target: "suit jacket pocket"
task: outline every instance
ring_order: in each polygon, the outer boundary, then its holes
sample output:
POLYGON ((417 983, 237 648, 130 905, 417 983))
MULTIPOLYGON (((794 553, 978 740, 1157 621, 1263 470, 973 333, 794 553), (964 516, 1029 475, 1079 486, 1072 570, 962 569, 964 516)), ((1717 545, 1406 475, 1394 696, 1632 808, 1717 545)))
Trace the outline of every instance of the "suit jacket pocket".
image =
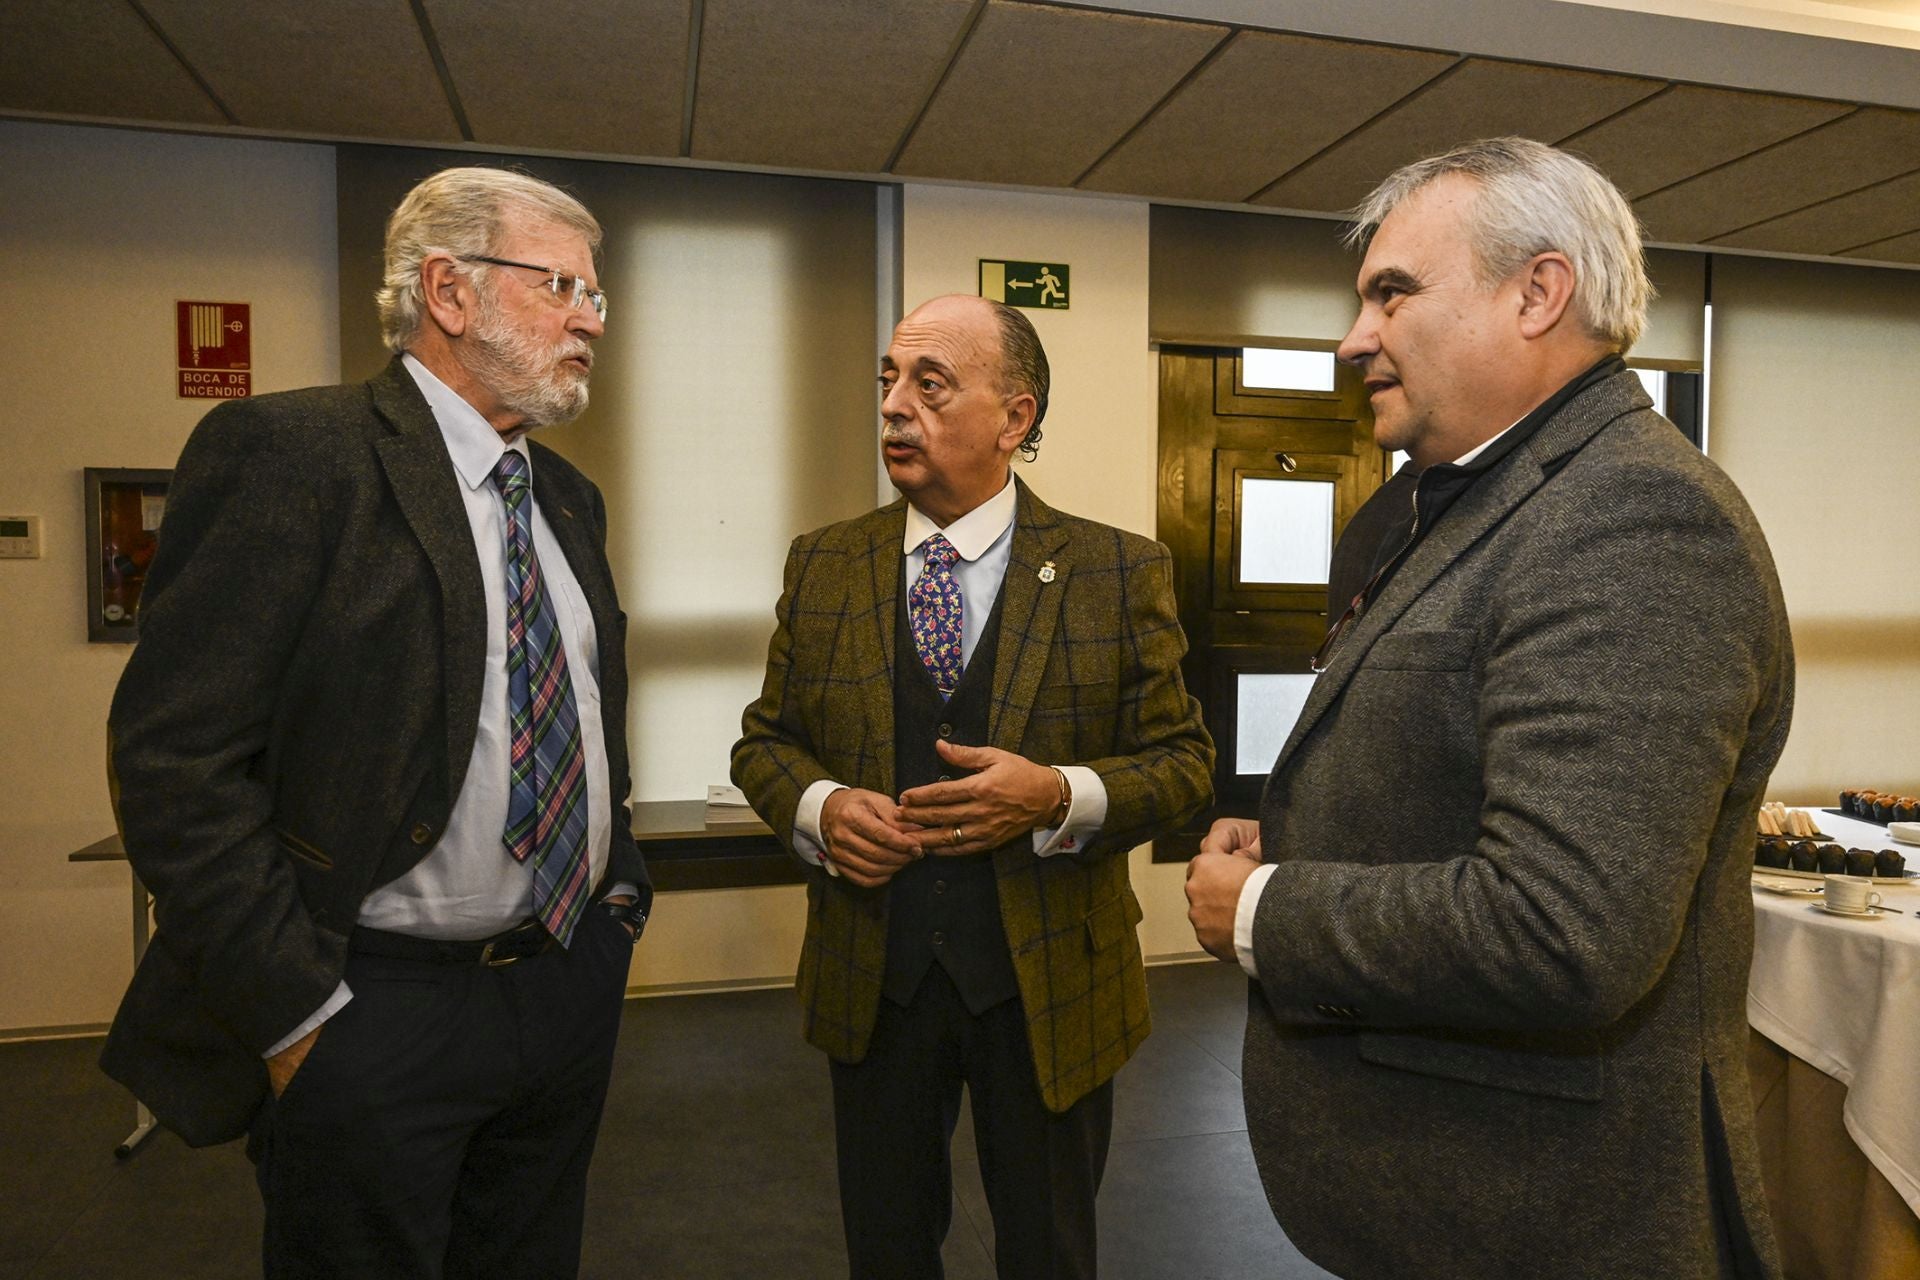
POLYGON ((1373 644, 1362 664, 1362 669, 1375 670, 1449 671, 1464 670, 1470 666, 1477 634, 1469 629, 1401 630, 1383 635, 1373 644))
POLYGON ((1596 1103, 1604 1097, 1604 1054, 1597 1035, 1574 1032, 1532 1033, 1393 1033, 1369 1032, 1358 1035, 1358 1054, 1365 1062, 1427 1076, 1538 1096, 1596 1103))
POLYGON ((274 833, 284 848, 296 858, 311 865, 324 869, 331 869, 334 864, 332 858, 316 846, 279 828, 275 828, 274 833))
POLYGON ((1095 952, 1102 951, 1126 939, 1143 916, 1136 901, 1129 895, 1112 899, 1091 911, 1086 920, 1087 939, 1089 950, 1095 952))

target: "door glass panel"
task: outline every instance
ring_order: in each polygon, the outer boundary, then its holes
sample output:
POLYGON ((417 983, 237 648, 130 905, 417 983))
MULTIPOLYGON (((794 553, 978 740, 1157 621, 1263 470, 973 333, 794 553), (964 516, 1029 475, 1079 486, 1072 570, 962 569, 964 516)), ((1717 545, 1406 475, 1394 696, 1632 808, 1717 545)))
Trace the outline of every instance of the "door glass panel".
POLYGON ((1240 512, 1240 561, 1237 574, 1241 583, 1324 584, 1327 580, 1333 540, 1335 484, 1327 481, 1248 479, 1242 481, 1240 512))
POLYGON ((1335 385, 1335 354, 1330 352, 1248 347, 1243 349, 1241 377, 1244 386, 1251 388, 1322 392, 1333 392, 1335 385))
POLYGON ((1635 368, 1631 370, 1637 376, 1653 402, 1653 407, 1656 412, 1666 416, 1666 372, 1662 370, 1635 368))
POLYGON ((1268 773, 1298 719, 1316 677, 1306 674, 1243 673, 1238 675, 1235 735, 1235 773, 1243 775, 1268 773))

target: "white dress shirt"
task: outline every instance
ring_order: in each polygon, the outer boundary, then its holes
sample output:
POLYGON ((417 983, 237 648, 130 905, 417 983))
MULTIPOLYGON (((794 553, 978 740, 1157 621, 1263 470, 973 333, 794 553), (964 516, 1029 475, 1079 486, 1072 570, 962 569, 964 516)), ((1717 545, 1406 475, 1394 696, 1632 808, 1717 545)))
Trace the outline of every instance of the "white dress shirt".
MULTIPOLYGON (((917 580, 926 562, 924 543, 937 532, 944 535, 960 556, 951 568, 962 592, 962 663, 970 662, 999 594, 1010 559, 1018 492, 1010 475, 998 494, 942 529, 909 502, 902 548, 908 586, 917 580)), ((1106 817, 1107 793, 1097 773, 1083 766, 1061 764, 1071 795, 1068 813, 1059 827, 1035 829, 1032 837, 1037 857, 1078 849, 1099 833, 1106 817)), ((795 820, 794 851, 809 863, 822 864, 821 815, 826 798, 845 785, 824 778, 810 785, 799 800, 795 820)), ((911 641, 903 638, 896 645, 896 661, 912 659, 911 641)), ((839 875, 830 861, 825 863, 828 872, 839 875)))
MULTIPOLYGON (((411 871, 373 890, 362 902, 358 924, 379 930, 441 940, 474 940, 502 933, 533 915, 533 867, 514 860, 502 843, 508 809, 511 742, 507 668, 505 499, 490 477, 500 457, 508 448, 523 454, 532 473, 524 437, 509 446, 481 414, 409 354, 401 359, 431 408, 457 474, 481 575, 486 612, 486 656, 473 751, 443 835, 411 871)), ((529 493, 533 544, 548 598, 552 601, 577 707, 587 780, 589 884, 598 884, 607 867, 610 845, 610 781, 598 683, 597 636, 587 601, 536 500, 529 493)), ((269 1057, 303 1037, 350 1001, 352 992, 343 980, 328 1001, 310 1018, 266 1052, 269 1057)))
MULTIPOLYGON (((1263 864, 1249 876, 1237 901, 1234 931, 1234 946, 1239 963, 1248 976, 1257 980, 1258 975, 1253 946, 1253 925, 1260 897, 1277 864, 1263 864)), ((1452 465, 1461 466, 1469 464, 1521 420, 1516 422, 1455 459, 1452 465)))

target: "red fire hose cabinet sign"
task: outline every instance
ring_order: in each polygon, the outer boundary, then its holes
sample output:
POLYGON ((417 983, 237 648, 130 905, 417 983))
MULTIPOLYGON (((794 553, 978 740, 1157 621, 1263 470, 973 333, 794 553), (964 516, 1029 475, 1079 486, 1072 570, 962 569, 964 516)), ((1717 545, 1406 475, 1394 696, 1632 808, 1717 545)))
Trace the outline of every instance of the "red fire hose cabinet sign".
POLYGON ((176 301, 177 372, 177 394, 179 398, 241 398, 250 396, 250 366, 251 336, 250 303, 176 301))

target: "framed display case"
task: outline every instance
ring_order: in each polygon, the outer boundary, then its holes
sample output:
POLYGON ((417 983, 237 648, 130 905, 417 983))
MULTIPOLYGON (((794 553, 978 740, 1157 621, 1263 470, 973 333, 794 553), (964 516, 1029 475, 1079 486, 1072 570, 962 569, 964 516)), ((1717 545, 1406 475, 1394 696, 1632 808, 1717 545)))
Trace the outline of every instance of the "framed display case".
POLYGON ((87 570, 88 639, 95 642, 132 643, 137 639, 140 599, 148 567, 155 553, 172 472, 166 469, 85 468, 84 474, 87 570))

